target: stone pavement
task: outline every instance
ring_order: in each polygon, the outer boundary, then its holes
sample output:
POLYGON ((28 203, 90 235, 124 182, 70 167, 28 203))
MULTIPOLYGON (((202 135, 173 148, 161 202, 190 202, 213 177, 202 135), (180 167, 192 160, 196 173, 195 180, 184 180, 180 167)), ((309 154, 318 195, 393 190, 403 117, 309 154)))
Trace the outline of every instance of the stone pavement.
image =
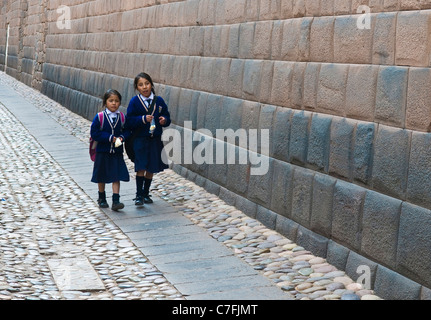
MULTIPOLYGON (((34 90, 0 72, 0 139, 3 147, 0 157, 0 300, 31 299, 58 300, 120 299, 131 300, 153 299, 180 300, 300 300, 317 299, 354 300, 379 299, 371 290, 367 290, 319 257, 315 257, 308 251, 217 198, 169 169, 155 177, 152 191, 154 203, 140 208, 134 206, 135 184, 132 164, 127 160, 131 175, 131 182, 121 184, 121 200, 127 206, 120 212, 97 208, 97 185, 90 182, 93 164, 88 156, 88 142, 90 122, 71 112, 34 90)), ((112 190, 107 186, 108 202, 112 190)))

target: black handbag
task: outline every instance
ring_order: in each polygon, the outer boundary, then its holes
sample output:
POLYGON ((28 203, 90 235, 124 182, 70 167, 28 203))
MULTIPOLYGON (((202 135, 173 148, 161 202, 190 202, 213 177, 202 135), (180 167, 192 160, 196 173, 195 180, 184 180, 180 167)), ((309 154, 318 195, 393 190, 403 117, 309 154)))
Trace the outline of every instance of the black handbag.
MULTIPOLYGON (((126 140, 125 145, 125 150, 128 157, 134 164, 135 160, 134 141, 138 135, 143 129, 143 127, 142 127, 138 129, 133 131, 130 137, 126 140)), ((155 110, 154 108, 156 101, 156 97, 155 95, 149 110, 155 110)), ((147 109, 145 105, 141 99, 141 102, 144 106, 145 109, 147 109)), ((153 111, 154 112, 150 112, 150 114, 155 112, 153 111)))

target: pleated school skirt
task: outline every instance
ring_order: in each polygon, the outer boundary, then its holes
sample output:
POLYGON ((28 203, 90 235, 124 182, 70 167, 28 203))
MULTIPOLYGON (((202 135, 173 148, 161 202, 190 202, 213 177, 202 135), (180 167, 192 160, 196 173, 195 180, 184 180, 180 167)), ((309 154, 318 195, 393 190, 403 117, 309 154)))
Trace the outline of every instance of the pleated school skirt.
POLYGON ((110 183, 122 181, 126 182, 130 181, 130 176, 122 153, 111 154, 109 153, 97 153, 96 158, 94 163, 93 174, 91 181, 95 183, 110 183))
MULTIPOLYGON (((169 168, 169 166, 163 162, 162 153, 165 152, 163 143, 161 140, 161 136, 155 136, 154 138, 146 137, 140 137, 136 138, 134 142, 135 158, 135 172, 142 171, 146 171, 155 174, 163 171, 169 168)), ((163 157, 166 159, 168 157, 163 157)))

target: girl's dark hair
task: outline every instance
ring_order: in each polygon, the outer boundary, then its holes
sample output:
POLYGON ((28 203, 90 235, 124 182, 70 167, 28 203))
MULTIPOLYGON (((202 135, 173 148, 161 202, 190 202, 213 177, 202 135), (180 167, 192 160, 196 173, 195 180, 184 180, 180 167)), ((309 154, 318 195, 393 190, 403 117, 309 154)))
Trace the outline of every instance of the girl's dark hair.
POLYGON ((104 94, 103 99, 103 106, 106 106, 107 100, 113 95, 117 95, 119 99, 121 104, 122 97, 120 93, 116 90, 112 89, 110 89, 104 94))
POLYGON ((143 72, 139 74, 135 77, 134 84, 135 90, 137 90, 137 86, 139 81, 141 78, 145 79, 150 82, 150 83, 152 87, 151 91, 155 94, 155 91, 153 81, 151 77, 151 76, 146 73, 143 72))

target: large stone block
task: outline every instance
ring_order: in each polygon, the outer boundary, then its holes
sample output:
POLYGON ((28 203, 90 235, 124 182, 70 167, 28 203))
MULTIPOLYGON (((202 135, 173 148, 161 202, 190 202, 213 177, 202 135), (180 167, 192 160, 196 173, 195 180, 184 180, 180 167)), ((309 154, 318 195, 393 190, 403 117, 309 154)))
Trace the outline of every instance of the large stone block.
MULTIPOLYGON (((215 12, 216 10, 217 2, 209 0, 202 0, 199 6, 198 11, 198 17, 196 23, 203 25, 213 25, 215 22, 215 12)), ((176 2, 174 3, 169 5, 169 7, 172 7, 172 12, 170 15, 171 19, 177 16, 178 9, 175 7, 180 6, 181 2, 176 2)))
POLYGON ((176 124, 179 124, 178 119, 179 115, 177 114, 182 111, 178 108, 180 93, 180 88, 176 87, 168 87, 166 91, 167 95, 166 96, 168 102, 170 115, 171 117, 172 122, 176 124))
POLYGON ((200 94, 197 103, 197 110, 196 123, 195 125, 197 129, 201 129, 205 127, 205 119, 206 107, 207 101, 209 94, 205 92, 200 92, 200 94))
MULTIPOLYGON (((235 146, 233 150, 235 154, 235 164, 229 164, 227 170, 227 178, 226 187, 236 193, 242 196, 246 196, 248 188, 250 177, 250 170, 248 162, 242 163, 240 159, 247 159, 248 153, 246 149, 235 146)), ((233 148, 230 145, 229 148, 233 148)), ((231 152, 230 150, 226 152, 231 152)))
POLYGON ((231 24, 241 22, 244 17, 244 11, 246 4, 247 0, 239 0, 237 1, 226 1, 224 4, 225 8, 224 9, 224 14, 226 23, 231 24))
POLYGON ((372 289, 375 278, 378 265, 374 262, 350 250, 347 261, 346 267, 345 269, 346 273, 352 280, 357 281, 363 285, 365 289, 372 289), (360 281, 363 279, 359 279, 360 275, 366 277, 365 281, 360 281), (367 288, 366 285, 370 286, 367 288))
POLYGON ((263 61, 261 60, 247 60, 244 65, 244 73, 242 86, 243 94, 243 98, 248 100, 259 101, 260 91, 260 84, 262 80, 261 76, 263 61))
POLYGON ((252 59, 253 57, 253 52, 254 48, 253 44, 255 27, 255 22, 251 22, 247 23, 243 23, 240 25, 239 36, 239 52, 238 57, 242 59, 252 59))
POLYGON ((377 76, 379 68, 378 66, 366 65, 350 65, 346 89, 346 116, 367 121, 374 121, 374 115, 376 94, 377 76))
POLYGON ((253 59, 269 59, 271 55, 271 35, 273 27, 273 22, 269 20, 270 21, 263 21, 257 22, 255 26, 255 30, 253 48, 253 59))
POLYGON ((293 7, 292 9, 294 18, 295 17, 301 17, 305 16, 306 12, 305 0, 301 0, 299 1, 294 1, 293 3, 293 7))
POLYGON ((405 119, 406 99, 407 93, 408 69, 401 67, 391 67, 381 66, 379 72, 377 86, 376 102, 375 119, 383 123, 402 127, 403 125, 404 127, 405 119))
POLYGON ((301 25, 301 19, 289 19, 284 21, 283 26, 283 34, 282 41, 281 56, 282 60, 289 61, 298 61, 299 54, 298 53, 298 49, 299 37, 301 25))
POLYGON ((254 202, 251 201, 244 197, 237 197, 235 205, 236 209, 237 208, 243 212, 248 216, 252 218, 255 218, 257 214, 257 209, 258 205, 254 202))
POLYGON ((292 165, 282 161, 274 160, 273 176, 272 185, 271 204, 270 209, 275 212, 285 217, 291 218, 291 205, 292 189, 293 169, 292 165))
POLYGON ((274 123, 272 133, 272 139, 273 143, 272 156, 277 159, 288 162, 289 160, 289 148, 290 134, 292 110, 280 107, 279 106, 276 110, 274 118, 274 123))
POLYGON ((355 185, 339 180, 338 180, 335 186, 334 192, 333 203, 332 235, 334 240, 357 251, 360 249, 361 233, 361 224, 362 206, 366 190, 355 185))
POLYGON ((302 164, 306 163, 308 140, 308 129, 310 121, 311 121, 312 113, 305 111, 296 111, 293 115, 291 121, 291 125, 289 147, 289 152, 290 162, 295 163, 302 164))
POLYGON ((292 241, 296 241, 297 232, 299 227, 299 224, 295 222, 288 218, 284 217, 280 215, 277 215, 276 221, 276 225, 275 230, 286 237, 292 241))
POLYGON ((329 238, 331 237, 332 213, 333 198, 334 188, 336 181, 334 178, 324 174, 316 173, 314 177, 313 185, 312 198, 312 202, 310 224, 311 230, 312 230, 329 238))
POLYGON ((211 45, 208 54, 210 56, 218 57, 221 56, 225 56, 227 53, 229 34, 228 35, 229 29, 229 28, 222 26, 214 26, 212 29, 211 45))
POLYGON ((317 96, 318 92, 319 76, 321 65, 320 63, 307 63, 304 73, 303 92, 303 105, 305 109, 310 110, 315 110, 317 107, 317 96))
POLYGON ((226 81, 227 76, 229 75, 230 69, 230 59, 216 58, 213 64, 213 72, 211 77, 213 84, 213 88, 212 93, 224 95, 228 94, 230 90, 226 81))
MULTIPOLYGON (((199 27, 191 27, 189 30, 188 41, 183 45, 187 46, 188 54, 188 55, 193 56, 201 56, 203 55, 204 45, 204 41, 205 33, 203 28, 199 27)), ((166 33, 171 36, 175 36, 175 33, 170 30, 174 30, 176 29, 172 28, 165 31, 163 35, 166 37, 166 33)), ((162 53, 167 52, 169 52, 169 42, 167 42, 168 47, 166 51, 162 51, 162 53)))
POLYGON ((292 74, 291 85, 289 104, 289 108, 299 109, 303 109, 303 102, 304 80, 304 76, 305 70, 307 63, 294 63, 292 74))
POLYGON ((334 61, 333 57, 334 53, 333 39, 334 29, 334 21, 335 21, 333 17, 320 17, 314 19, 311 27, 310 36, 310 60, 317 62, 325 62, 329 63, 334 61))
POLYGON ((222 128, 221 125, 221 111, 222 109, 223 97, 218 95, 210 94, 208 97, 206 106, 205 121, 205 128, 211 131, 213 136, 216 136, 216 130, 222 128))
POLYGON ((224 79, 228 85, 229 90, 229 94, 235 97, 240 98, 242 95, 242 89, 243 79, 244 67, 245 61, 242 59, 232 59, 231 61, 229 73, 229 77, 226 79, 224 79))
POLYGON ((228 47, 227 52, 227 56, 233 58, 238 58, 239 50, 239 38, 240 26, 241 25, 237 24, 235 25, 231 25, 229 29, 228 47))
POLYGON ((261 79, 259 87, 259 91, 257 95, 260 98, 258 98, 261 103, 271 104, 271 102, 272 81, 266 81, 273 78, 274 68, 275 61, 265 60, 264 60, 262 64, 261 75, 261 79))
POLYGON ((386 13, 381 13, 376 16, 376 21, 374 29, 373 45, 372 56, 372 63, 374 64, 391 65, 395 63, 395 55, 396 23, 397 13, 391 12, 384 12, 386 13))
POLYGON ((350 1, 338 0, 334 0, 334 13, 335 15, 348 14, 350 13, 351 6, 351 2, 350 1))
POLYGON ((184 126, 184 121, 189 121, 190 119, 190 110, 192 102, 193 91, 188 89, 181 89, 180 92, 179 100, 178 105, 179 112, 178 113, 177 121, 180 126, 184 126))
POLYGON ((239 99, 226 97, 223 99, 221 113, 222 111, 222 116, 220 120, 220 129, 231 129, 236 132, 238 129, 242 129, 242 108, 243 101, 239 99))
POLYGON ((407 96, 406 115, 406 128, 419 131, 429 131, 431 127, 431 106, 429 102, 431 101, 431 91, 428 84, 431 83, 431 68, 409 68, 409 75, 407 96))
POLYGON ((372 166, 373 156, 373 148, 376 126, 374 123, 364 122, 358 122, 356 128, 355 137, 353 153, 353 179, 361 182, 368 185, 370 179, 372 166))
MULTIPOLYGON (((227 182, 227 178, 228 166, 226 159, 227 157, 225 152, 223 161, 217 162, 214 159, 214 163, 208 166, 208 178, 212 181, 221 186, 226 186, 227 182)), ((217 150, 225 150, 226 146, 225 142, 214 138, 213 143, 213 154, 215 159, 218 155, 217 154, 217 150)))
POLYGON ((332 119, 332 116, 325 115, 315 113, 312 118, 309 137, 308 141, 307 160, 307 166, 310 166, 314 169, 327 172, 329 164, 330 134, 331 136, 330 131, 332 119))
POLYGON ((256 219, 266 226, 267 227, 271 229, 275 229, 276 227, 277 214, 274 212, 264 207, 260 206, 258 206, 257 210, 256 219))
POLYGON ((328 245, 328 249, 327 256, 326 258, 329 263, 333 265, 337 268, 341 270, 345 270, 346 265, 350 250, 344 246, 341 245, 332 240, 329 240, 328 245))
POLYGON ((293 174, 293 179, 292 186, 293 184, 292 197, 292 219, 297 222, 301 225, 310 228, 310 216, 311 212, 312 192, 312 187, 314 175, 313 171, 299 167, 296 167, 293 174))
POLYGON ((282 62, 278 61, 274 63, 274 73, 272 78, 272 82, 271 101, 273 104, 285 107, 289 107, 290 94, 292 79, 292 74, 294 63, 290 62, 282 62))
POLYGON ((374 285, 374 290, 378 296, 386 300, 419 300, 420 298, 421 285, 405 277, 398 273, 383 266, 379 265, 377 269, 376 275, 376 279, 374 285))
POLYGON ((431 134, 420 133, 418 132, 412 132, 412 139, 410 157, 407 190, 407 197, 408 201, 427 208, 431 208, 431 183, 430 179, 431 171, 431 160, 429 155, 431 154, 431 134))
POLYGON ((431 40, 429 36, 430 32, 430 22, 431 12, 427 11, 413 11, 409 12, 399 12, 397 20, 396 43, 396 50, 395 63, 398 65, 421 66, 429 66, 430 56, 431 40))
POLYGON ((259 128, 257 140, 257 149, 250 146, 250 149, 253 151, 263 152, 261 147, 265 146, 270 153, 265 154, 268 156, 273 154, 273 140, 271 136, 271 132, 273 131, 273 126, 275 113, 277 108, 271 105, 262 105, 261 112, 259 118, 259 128), (267 130, 269 133, 269 141, 262 141, 263 135, 263 130, 267 130))
POLYGON ((212 92, 213 87, 213 83, 212 79, 207 75, 209 75, 213 73, 213 68, 215 60, 214 58, 202 58, 200 62, 199 69, 199 84, 198 88, 202 91, 212 92))
POLYGON ((310 17, 306 17, 304 18, 303 18, 300 25, 298 43, 298 61, 309 61, 310 59, 310 31, 312 22, 314 18, 310 17))
POLYGON ((365 197, 362 220, 362 234, 361 251, 376 261, 393 268, 396 266, 396 258, 399 220, 402 201, 394 198, 389 197, 373 191, 368 191, 365 197))
POLYGON ((351 177, 352 167, 352 152, 353 136, 356 125, 356 121, 344 118, 334 117, 333 118, 331 125, 330 151, 329 156, 329 173, 349 179, 351 177))
POLYGON ((410 150, 410 140, 411 132, 382 125, 380 125, 377 134, 374 151, 374 160, 372 174, 372 181, 374 189, 387 194, 401 199, 405 199, 405 194, 407 183, 408 161, 410 150))
POLYGON ((277 0, 273 1, 262 1, 260 2, 259 11, 259 19, 262 20, 275 20, 279 18, 280 10, 280 0, 277 0))
POLYGON ((345 116, 345 101, 347 78, 349 65, 339 64, 322 64, 319 76, 319 83, 317 95, 317 107, 319 111, 326 113, 334 114, 340 116, 345 116))
POLYGON ((431 264, 431 240, 430 236, 431 228, 431 211, 427 209, 404 202, 402 206, 400 221, 397 254, 398 270, 408 277, 431 288, 431 270, 429 267, 431 264))
POLYGON ((261 104, 256 102, 246 101, 244 101, 243 104, 242 123, 242 127, 246 130, 254 129, 258 129, 259 127, 259 118, 261 110, 261 104))
POLYGON ((247 198, 265 207, 270 207, 271 196, 272 192, 272 184, 271 184, 273 177, 273 163, 274 161, 271 157, 269 160, 269 172, 265 175, 254 175, 250 174, 249 187, 248 186, 247 198))
POLYGON ((372 41, 373 31, 370 29, 358 29, 357 24, 358 16, 340 16, 335 19, 334 30, 334 62, 339 63, 353 63, 366 64, 371 62, 372 41))
POLYGON ((297 235, 296 243, 311 252, 315 255, 319 257, 326 257, 327 253, 328 239, 325 237, 313 232, 306 228, 299 226, 298 230, 297 235))
POLYGON ((282 41, 283 27, 283 23, 281 20, 277 20, 273 22, 273 25, 271 37, 271 49, 270 47, 271 53, 271 59, 274 60, 281 60, 282 48, 282 41))

